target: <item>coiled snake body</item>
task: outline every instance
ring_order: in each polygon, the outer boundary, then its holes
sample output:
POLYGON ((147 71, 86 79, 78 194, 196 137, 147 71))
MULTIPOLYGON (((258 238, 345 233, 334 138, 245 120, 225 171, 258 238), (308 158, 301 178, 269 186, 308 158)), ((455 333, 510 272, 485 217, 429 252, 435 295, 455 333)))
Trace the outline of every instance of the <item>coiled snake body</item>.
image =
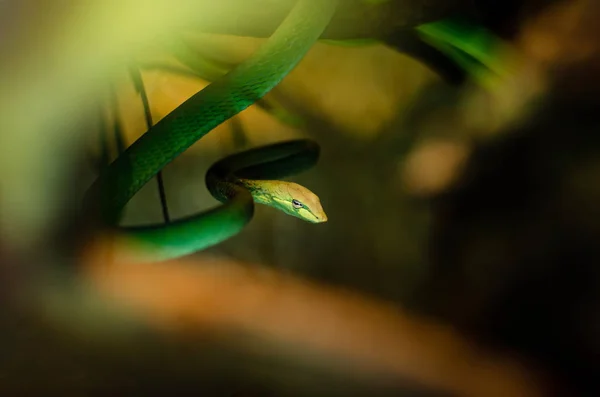
MULTIPOLYGON (((339 0, 297 0, 294 8, 265 44, 250 58, 194 95, 151 128, 105 169, 88 193, 87 203, 100 204, 100 212, 103 219, 114 225, 126 204, 138 190, 175 158, 218 125, 237 114, 260 99, 276 85, 293 69, 324 31, 333 15, 339 0)), ((124 233, 143 244, 152 259, 168 259, 198 251, 222 241, 239 232, 253 216, 254 202, 272 206, 292 215, 310 222, 325 222, 327 218, 317 196, 302 186, 276 179, 291 175, 314 165, 318 156, 318 146, 313 142, 302 140, 276 144, 254 149, 225 158, 212 166, 207 174, 206 183, 212 195, 224 203, 220 207, 169 224, 145 227, 121 228, 124 233)), ((416 31, 468 73, 490 87, 497 77, 506 75, 506 64, 496 49, 501 48, 500 41, 484 29, 459 18, 453 18, 418 26, 416 31)))
MULTIPOLYGON (((319 37, 328 24, 336 8, 337 0, 298 0, 291 12, 268 40, 247 60, 187 100, 146 132, 101 173, 88 192, 85 202, 98 204, 102 218, 110 224, 115 224, 128 201, 165 166, 218 125, 250 106, 277 85, 296 65, 319 37)), ((301 185, 273 180, 294 173, 315 164, 319 149, 311 141, 293 141, 259 148, 231 156, 215 164, 207 174, 207 184, 212 194, 225 204, 214 209, 168 224, 145 227, 123 228, 124 233, 143 244, 156 260, 173 258, 200 250, 218 243, 239 232, 252 217, 254 201, 273 206, 299 218, 312 222, 322 222, 327 219, 317 196, 301 185)))

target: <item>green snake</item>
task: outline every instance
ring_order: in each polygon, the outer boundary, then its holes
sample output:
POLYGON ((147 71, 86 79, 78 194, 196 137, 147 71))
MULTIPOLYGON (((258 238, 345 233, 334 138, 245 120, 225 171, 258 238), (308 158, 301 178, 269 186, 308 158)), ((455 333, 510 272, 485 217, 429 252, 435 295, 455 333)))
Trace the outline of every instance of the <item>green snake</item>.
MULTIPOLYGON (((158 122, 122 153, 101 173, 88 192, 85 203, 100 212, 103 221, 114 226, 128 201, 165 166, 218 125, 237 114, 260 99, 284 78, 303 57, 326 28, 336 8, 338 0, 298 0, 289 14, 269 39, 247 60, 191 97, 158 122)), ((291 141, 255 149, 225 158, 211 167, 207 174, 206 181, 210 191, 223 205, 196 215, 167 224, 132 228, 120 228, 121 233, 142 245, 150 260, 163 260, 183 256, 212 246, 239 232, 252 218, 254 201, 271 206, 310 222, 325 222, 327 218, 317 196, 302 186, 274 179, 295 173, 313 165, 318 157, 318 147, 311 141, 291 141)))
MULTIPOLYGON (((86 203, 98 204, 102 219, 114 226, 128 201, 166 165, 217 126, 258 101, 289 73, 318 39, 328 24, 336 8, 338 0, 297 0, 295 6, 279 27, 261 48, 251 57, 211 83, 153 126, 104 170, 89 191, 86 203)), ((288 214, 313 223, 325 222, 327 218, 318 197, 304 186, 279 180, 313 166, 317 162, 319 149, 315 143, 307 140, 299 140, 261 147, 227 157, 213 165, 207 173, 205 181, 210 193, 223 204, 208 211, 166 224, 139 227, 119 228, 120 232, 143 247, 148 259, 161 260, 174 258, 201 250, 221 242, 238 233, 252 219, 255 202, 276 208, 288 214)), ((416 29, 474 75, 480 70, 478 65, 493 66, 495 61, 486 59, 488 52, 478 49, 491 46, 478 39, 487 37, 486 32, 449 20, 423 25, 416 29)))

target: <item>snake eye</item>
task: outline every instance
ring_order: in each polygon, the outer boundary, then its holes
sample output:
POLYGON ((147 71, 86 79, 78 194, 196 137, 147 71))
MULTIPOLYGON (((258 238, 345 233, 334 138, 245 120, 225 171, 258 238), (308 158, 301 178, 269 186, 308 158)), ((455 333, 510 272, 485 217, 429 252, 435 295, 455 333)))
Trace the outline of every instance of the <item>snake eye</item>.
POLYGON ((297 209, 304 207, 304 205, 299 201, 295 199, 293 199, 292 202, 293 207, 297 209))

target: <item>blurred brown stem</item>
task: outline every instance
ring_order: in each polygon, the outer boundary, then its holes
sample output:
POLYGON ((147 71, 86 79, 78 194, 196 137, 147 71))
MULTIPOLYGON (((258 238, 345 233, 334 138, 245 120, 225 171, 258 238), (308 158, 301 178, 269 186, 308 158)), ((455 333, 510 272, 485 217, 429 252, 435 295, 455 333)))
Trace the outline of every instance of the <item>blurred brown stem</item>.
POLYGON ((190 259, 157 264, 135 263, 122 258, 107 262, 107 254, 127 254, 129 246, 117 239, 107 239, 88 252, 84 275, 102 295, 112 301, 131 308, 152 324, 169 333, 210 332, 225 334, 240 332, 250 333, 267 342, 291 346, 294 352, 310 351, 360 369, 377 377, 406 379, 463 396, 541 396, 539 380, 518 361, 503 354, 486 352, 473 345, 448 326, 410 314, 395 306, 347 291, 329 288, 274 271, 223 260, 190 259))

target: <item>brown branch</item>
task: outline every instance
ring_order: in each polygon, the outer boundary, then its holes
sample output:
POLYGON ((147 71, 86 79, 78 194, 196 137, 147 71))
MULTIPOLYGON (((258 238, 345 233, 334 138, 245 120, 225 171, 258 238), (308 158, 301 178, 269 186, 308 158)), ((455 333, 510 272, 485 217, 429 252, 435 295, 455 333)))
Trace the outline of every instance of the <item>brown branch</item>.
MULTIPOLYGON (((390 304, 343 290, 326 287, 274 271, 224 260, 190 259, 157 264, 137 263, 127 260, 127 244, 111 237, 87 252, 83 276, 107 299, 130 309, 164 332, 177 334, 210 333, 225 335, 244 333, 254 336, 272 346, 287 346, 294 355, 301 356, 307 352, 347 365, 376 377, 404 379, 464 396, 540 396, 540 380, 520 362, 506 355, 488 352, 472 344, 448 326, 416 316, 390 304), (119 259, 107 260, 115 254, 121 255, 119 259)), ((237 341, 244 348, 252 348, 254 343, 237 341)))

